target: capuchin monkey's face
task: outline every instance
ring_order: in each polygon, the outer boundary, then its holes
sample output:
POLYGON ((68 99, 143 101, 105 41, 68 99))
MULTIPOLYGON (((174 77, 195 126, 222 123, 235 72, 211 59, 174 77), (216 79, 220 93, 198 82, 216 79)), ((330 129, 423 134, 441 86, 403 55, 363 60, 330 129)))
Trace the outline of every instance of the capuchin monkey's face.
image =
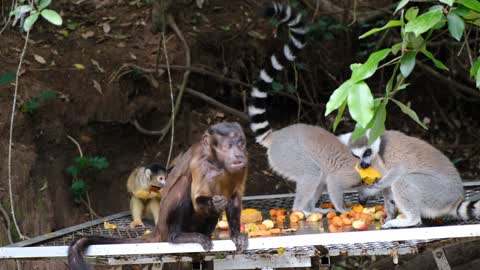
POLYGON ((219 146, 216 150, 217 152, 217 156, 221 156, 224 162, 224 167, 228 172, 233 173, 243 170, 247 164, 247 158, 245 148, 245 138, 241 136, 236 135, 232 135, 231 137, 224 138, 221 142, 219 146))
POLYGON ((222 164, 225 170, 230 173, 236 173, 244 170, 247 165, 248 161, 245 136, 240 126, 236 123, 223 123, 215 125, 205 138, 208 140, 209 147, 211 148, 212 153, 220 164, 222 164))

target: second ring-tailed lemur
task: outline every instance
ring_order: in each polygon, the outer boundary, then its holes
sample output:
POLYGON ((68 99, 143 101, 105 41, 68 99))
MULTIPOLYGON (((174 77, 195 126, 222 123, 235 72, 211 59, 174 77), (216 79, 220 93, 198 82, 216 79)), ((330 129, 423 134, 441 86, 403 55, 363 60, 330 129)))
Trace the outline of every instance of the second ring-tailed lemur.
POLYGON ((415 226, 421 224, 421 217, 434 218, 448 215, 457 218, 463 219, 480 218, 480 201, 464 201, 464 192, 461 178, 456 168, 444 154, 426 142, 417 138, 406 135, 400 131, 387 130, 384 134, 368 146, 368 133, 354 142, 351 139, 351 133, 340 135, 339 139, 351 148, 351 153, 360 160, 360 164, 364 168, 372 166, 380 171, 383 176, 379 182, 363 189, 363 196, 370 196, 382 192, 387 212, 387 221, 382 228, 415 226), (402 219, 394 219, 395 208, 406 216, 402 219))
POLYGON ((293 208, 308 214, 314 211, 325 212, 329 210, 315 208, 315 205, 323 191, 327 190, 330 199, 337 210, 342 212, 346 211, 344 206, 343 195, 345 190, 362 183, 354 168, 357 160, 352 157, 346 146, 341 143, 335 135, 320 127, 304 124, 293 124, 278 130, 273 130, 268 122, 266 114, 266 106, 267 92, 271 86, 275 75, 295 60, 296 55, 306 44, 305 35, 307 31, 301 14, 296 12, 289 6, 275 3, 266 9, 266 16, 277 18, 283 24, 288 25, 290 34, 288 43, 284 44, 282 52, 272 54, 268 60, 265 67, 260 72, 258 80, 251 90, 248 105, 248 111, 251 121, 250 127, 255 136, 256 142, 267 148, 268 161, 273 171, 291 181, 296 182, 296 191, 293 208))

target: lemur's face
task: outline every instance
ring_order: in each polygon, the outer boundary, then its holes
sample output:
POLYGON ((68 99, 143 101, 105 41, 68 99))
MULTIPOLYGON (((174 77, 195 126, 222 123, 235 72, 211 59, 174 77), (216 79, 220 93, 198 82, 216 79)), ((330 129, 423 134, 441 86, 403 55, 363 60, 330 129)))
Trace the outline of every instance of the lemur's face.
POLYGON ((373 160, 378 154, 380 146, 381 137, 377 138, 371 145, 368 145, 368 138, 369 132, 367 132, 367 135, 361 137, 354 142, 352 142, 351 137, 352 132, 338 136, 339 140, 343 143, 348 146, 353 156, 360 160, 360 167, 364 169, 370 167, 373 160))

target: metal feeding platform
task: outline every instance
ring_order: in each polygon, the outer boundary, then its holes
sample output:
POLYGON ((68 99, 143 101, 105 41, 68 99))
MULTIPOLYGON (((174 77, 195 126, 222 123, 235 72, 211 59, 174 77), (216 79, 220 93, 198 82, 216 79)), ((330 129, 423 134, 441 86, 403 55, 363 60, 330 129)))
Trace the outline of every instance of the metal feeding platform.
MULTIPOLYGON (((235 253, 235 247, 232 241, 228 239, 228 232, 219 230, 214 231, 213 249, 207 253, 197 244, 144 243, 138 244, 92 245, 85 251, 86 261, 93 264, 108 265, 147 264, 159 264, 175 262, 197 262, 202 261, 211 262, 214 269, 242 269, 267 268, 308 267, 315 265, 329 265, 329 256, 354 256, 389 255, 396 259, 398 255, 419 253, 424 250, 435 250, 437 255, 444 254, 442 248, 448 245, 480 239, 480 220, 461 221, 445 220, 441 223, 425 220, 422 227, 396 229, 338 232, 329 232, 325 216, 321 222, 300 222, 296 231, 277 236, 250 238, 248 250, 240 254, 235 253)), ((130 228, 131 217, 129 210, 102 218, 19 242, 0 248, 0 259, 57 259, 66 260, 68 246, 74 239, 88 235, 107 235, 126 238, 133 238, 143 235, 148 230, 153 231, 154 225, 146 219, 144 227, 130 228), (104 229, 104 220, 116 225, 115 229, 104 229)), ((243 208, 254 208, 260 210, 264 217, 269 217, 269 209, 274 208, 291 209, 293 202, 294 194, 282 194, 244 197, 243 208)), ((467 200, 480 199, 480 181, 465 183, 465 196, 467 200)), ((346 192, 344 201, 354 203, 358 202, 358 193, 346 192)), ((438 266, 447 265, 446 256, 434 256, 438 266)), ((382 198, 368 201, 367 205, 383 204, 382 198)), ((320 201, 329 202, 328 197, 325 193, 320 201)))

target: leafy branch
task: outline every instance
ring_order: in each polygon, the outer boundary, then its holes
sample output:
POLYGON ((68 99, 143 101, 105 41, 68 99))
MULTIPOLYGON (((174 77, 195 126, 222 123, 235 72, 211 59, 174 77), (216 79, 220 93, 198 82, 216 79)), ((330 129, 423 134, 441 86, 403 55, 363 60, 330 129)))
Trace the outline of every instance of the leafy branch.
MULTIPOLYGON (((350 66, 352 72, 351 77, 337 88, 331 95, 326 107, 326 116, 335 110, 339 110, 334 122, 333 129, 337 128, 343 114, 347 107, 351 116, 357 123, 351 139, 355 140, 365 134, 366 130, 371 129, 369 144, 384 133, 385 128, 386 114, 386 106, 390 100, 418 124, 427 129, 413 110, 393 97, 408 86, 405 81, 415 68, 416 58, 420 55, 429 59, 437 69, 448 71, 448 67, 434 56, 427 48, 428 41, 430 41, 433 33, 447 29, 453 39, 461 42, 467 24, 480 26, 480 2, 476 0, 439 0, 440 4, 433 5, 420 14, 420 7, 413 6, 404 11, 405 7, 409 4, 410 0, 401 0, 394 13, 401 11, 399 20, 391 20, 382 27, 372 29, 363 34, 358 38, 362 39, 390 28, 398 29, 402 41, 387 48, 372 53, 364 63, 355 63, 350 66), (391 65, 395 65, 392 74, 385 88, 385 93, 382 97, 374 98, 368 85, 365 80, 374 75, 378 70, 391 65), (386 58, 391 55, 395 57, 389 60, 386 58), (378 64, 384 60, 388 60, 382 65, 378 64)), ((470 76, 476 78, 476 84, 480 89, 480 57, 471 65, 470 76)))

